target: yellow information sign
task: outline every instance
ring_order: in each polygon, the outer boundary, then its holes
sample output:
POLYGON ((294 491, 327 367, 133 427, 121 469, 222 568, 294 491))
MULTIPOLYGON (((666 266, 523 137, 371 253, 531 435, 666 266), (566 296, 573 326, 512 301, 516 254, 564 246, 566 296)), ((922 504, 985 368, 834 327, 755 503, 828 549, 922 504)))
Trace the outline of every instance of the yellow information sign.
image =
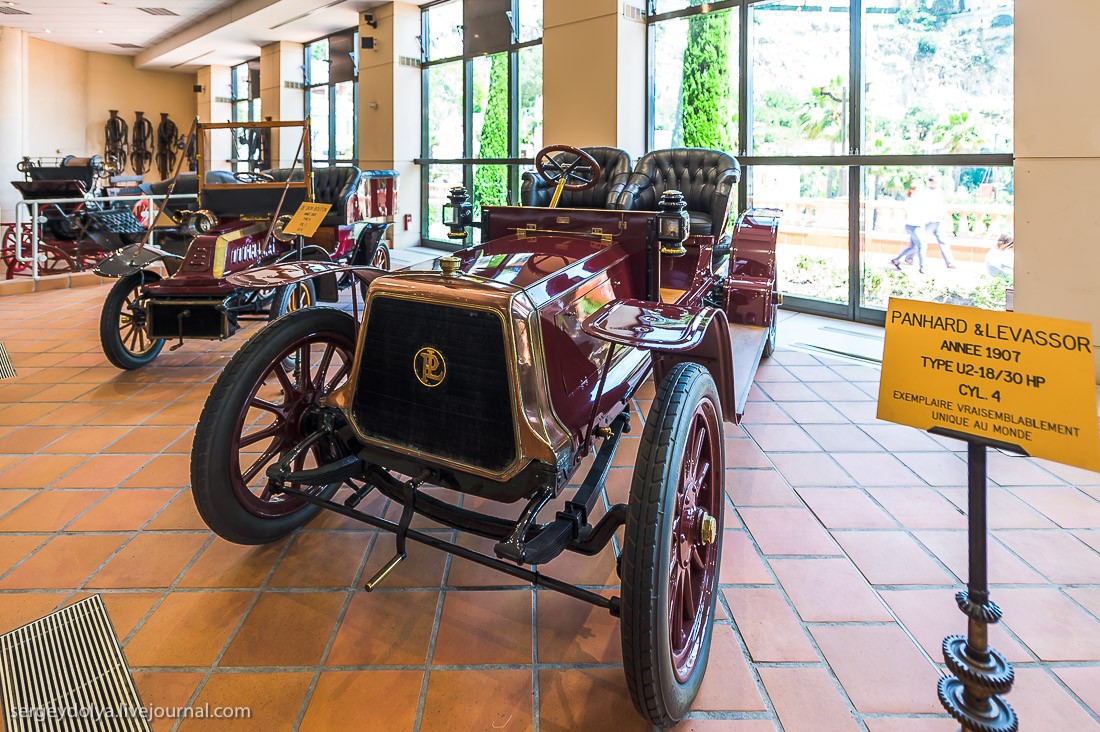
POLYGON ((312 237, 320 226, 325 216, 331 208, 331 204, 303 202, 299 207, 283 231, 289 234, 303 236, 307 238, 312 237))
POLYGON ((1017 446, 1029 455, 1096 471, 1100 469, 1100 437, 1098 431, 1091 328, 1088 323, 974 308, 891 298, 886 317, 886 334, 877 418, 926 430, 937 427, 1017 446))

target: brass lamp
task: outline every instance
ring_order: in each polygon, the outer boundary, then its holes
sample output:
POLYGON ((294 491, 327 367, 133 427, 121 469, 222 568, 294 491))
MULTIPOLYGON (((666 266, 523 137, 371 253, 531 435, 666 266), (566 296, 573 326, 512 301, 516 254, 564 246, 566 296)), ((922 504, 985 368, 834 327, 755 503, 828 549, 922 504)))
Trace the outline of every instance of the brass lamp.
POLYGON ((462 186, 455 186, 450 189, 447 203, 442 206, 442 223, 449 228, 447 238, 453 240, 465 240, 468 235, 467 228, 473 224, 473 206, 466 188, 462 186))
POLYGON ((687 253, 683 243, 690 237, 690 220, 687 210, 686 202, 681 192, 676 190, 669 190, 664 192, 658 205, 657 222, 657 239, 660 245, 660 254, 678 257, 687 253))

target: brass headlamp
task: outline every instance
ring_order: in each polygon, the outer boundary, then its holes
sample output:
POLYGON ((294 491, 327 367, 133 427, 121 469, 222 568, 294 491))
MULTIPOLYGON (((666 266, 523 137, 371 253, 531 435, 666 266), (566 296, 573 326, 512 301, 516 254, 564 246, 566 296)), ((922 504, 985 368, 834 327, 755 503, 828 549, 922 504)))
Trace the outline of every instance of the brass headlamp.
POLYGON ((687 253, 683 243, 690 237, 690 220, 687 210, 687 205, 682 193, 676 190, 669 190, 664 192, 658 205, 657 222, 657 233, 656 237, 660 245, 660 254, 677 257, 687 253))
POLYGON ((473 206, 466 188, 462 186, 451 187, 448 197, 448 202, 442 206, 442 223, 449 229, 447 237, 452 240, 465 240, 468 235, 467 228, 473 225, 473 206))

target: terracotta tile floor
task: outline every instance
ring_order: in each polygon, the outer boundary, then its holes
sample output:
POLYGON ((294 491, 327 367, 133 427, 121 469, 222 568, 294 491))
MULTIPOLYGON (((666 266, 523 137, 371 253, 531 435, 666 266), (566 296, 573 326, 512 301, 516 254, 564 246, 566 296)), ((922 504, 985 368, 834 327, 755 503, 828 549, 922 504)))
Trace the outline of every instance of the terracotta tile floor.
MULTIPOLYGON (((191 342, 139 372, 122 373, 107 365, 97 344, 97 321, 106 286, 2 298, 0 335, 20 375, 0 383, 0 633, 96 592, 103 596, 146 703, 176 706, 207 703, 251 706, 252 721, 218 724, 215 729, 450 729, 631 730, 645 727, 632 709, 623 679, 617 621, 600 610, 416 546, 409 557, 373 595, 356 588, 392 553, 393 541, 336 516, 323 516, 297 535, 268 546, 240 547, 216 539, 202 525, 187 490, 188 456, 197 412, 220 369, 249 333, 221 343, 191 342)), ((952 599, 967 567, 963 446, 874 419, 876 369, 783 348, 760 370, 744 426, 727 426, 727 505, 720 614, 709 673, 685 730, 867 730, 953 730, 935 699, 942 637, 966 629, 952 599)), ((1006 621, 992 630, 993 643, 1017 665, 1017 685, 1008 699, 1019 711, 1024 729, 1100 730, 1100 474, 997 454, 990 461, 991 580, 1006 621)), ((562 557, 546 571, 608 594, 615 592, 612 556, 562 557)), ((626 500, 638 438, 629 437, 607 484, 611 502, 626 500)), ((461 543, 489 551, 488 542, 463 536, 461 543)))

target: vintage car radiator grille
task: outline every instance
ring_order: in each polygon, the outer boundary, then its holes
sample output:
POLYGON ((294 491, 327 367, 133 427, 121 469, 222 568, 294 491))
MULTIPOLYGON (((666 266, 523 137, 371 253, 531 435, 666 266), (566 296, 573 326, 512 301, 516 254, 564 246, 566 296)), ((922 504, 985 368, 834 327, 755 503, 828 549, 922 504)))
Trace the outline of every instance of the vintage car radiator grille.
POLYGON ((494 312, 382 297, 376 298, 371 305, 353 406, 355 422, 367 436, 490 471, 501 471, 515 459, 515 438, 503 322, 494 312), (444 367, 435 369, 436 379, 445 367, 445 376, 433 387, 422 382, 425 352, 437 354, 444 367))

